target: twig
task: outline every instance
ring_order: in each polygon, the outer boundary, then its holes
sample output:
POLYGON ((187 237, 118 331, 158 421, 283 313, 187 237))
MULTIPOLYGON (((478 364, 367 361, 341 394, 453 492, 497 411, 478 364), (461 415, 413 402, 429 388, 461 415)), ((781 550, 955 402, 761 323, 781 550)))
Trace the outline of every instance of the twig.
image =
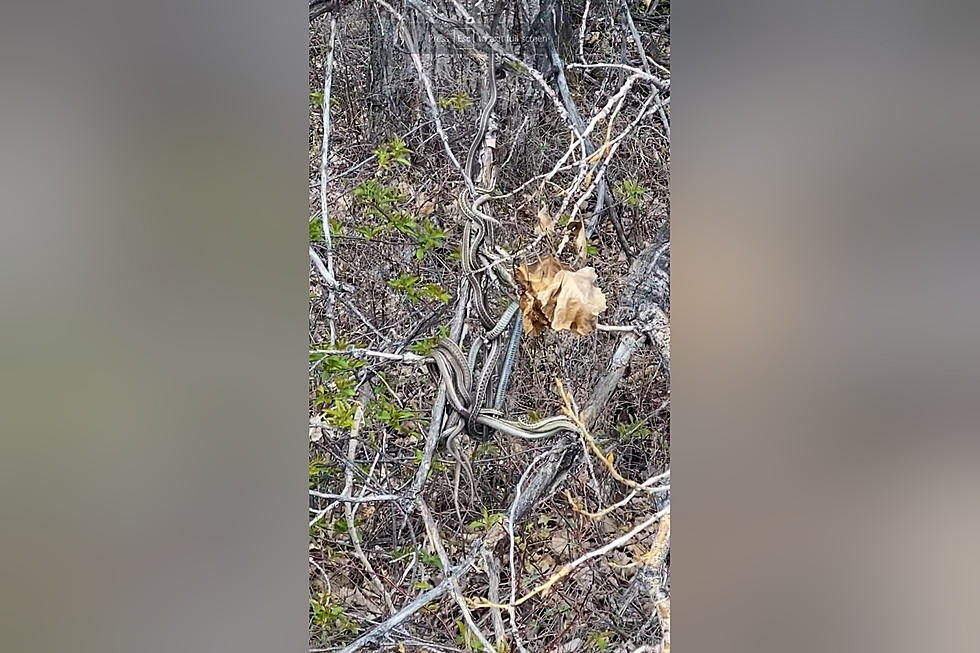
MULTIPOLYGON (((329 181, 333 182, 349 175, 366 165, 377 158, 377 154, 372 153, 365 158, 349 167, 341 172, 329 177, 329 181)), ((409 136, 413 134, 429 124, 428 122, 422 122, 411 129, 401 136, 403 141, 407 140, 409 136)))
MULTIPOLYGON (((339 289, 342 287, 335 278, 325 266, 321 258, 311 245, 309 249, 311 261, 328 287, 335 289, 339 289)), ((377 335, 383 342, 387 342, 388 339, 367 319, 356 306, 342 295, 338 296, 344 305, 361 320, 361 322, 377 335)))
MULTIPOLYGON (((562 102, 554 91, 548 84, 540 72, 525 63, 508 51, 492 36, 485 29, 478 25, 472 15, 456 0, 451 0, 456 13, 463 19, 467 27, 471 29, 479 38, 483 42, 504 60, 516 65, 518 70, 530 76, 544 91, 546 95, 552 102, 563 121, 576 134, 580 133, 562 102)), ((407 0, 408 4, 421 13, 435 26, 440 23, 449 24, 454 24, 453 20, 436 12, 433 8, 421 0, 407 0)))
POLYGON ((609 368, 602 378, 598 381, 590 395, 590 399, 583 412, 583 419, 590 424, 594 424, 601 410, 606 404, 622 378, 634 352, 642 346, 642 340, 633 333, 627 333, 620 342, 610 361, 609 368))
POLYGON ((647 61, 647 57, 639 34, 636 28, 628 5, 625 0, 621 0, 621 6, 625 21, 629 30, 634 43, 637 49, 642 67, 645 72, 649 74, 649 67, 647 61))
MULTIPOLYGON (((384 601, 389 613, 395 612, 391 597, 381 582, 380 577, 364 553, 361 546, 355 523, 351 501, 344 501, 344 507, 349 536, 355 553, 363 566, 370 580, 384 601)), ((348 447, 347 458, 351 464, 347 467, 345 478, 345 485, 341 496, 350 499, 353 486, 353 478, 354 460, 357 448, 359 433, 364 421, 366 398, 362 392, 357 401, 348 447)))
MULTIPOLYGON (((331 278, 335 278, 333 261, 332 240, 327 207, 327 183, 329 164, 329 149, 331 93, 334 51, 336 36, 336 18, 332 16, 330 20, 330 32, 324 68, 324 82, 322 116, 323 126, 322 149, 320 169, 320 207, 322 228, 324 235, 326 254, 326 269, 331 278)), ((336 293, 332 287, 328 292, 328 301, 326 314, 329 326, 330 346, 333 347, 336 341, 336 330, 335 307, 336 293)))
POLYGON ((613 332, 634 332, 638 329, 631 325, 608 325, 600 323, 596 323, 596 328, 598 331, 613 332))
POLYGON ((309 490, 309 495, 319 498, 341 502, 358 503, 365 503, 391 501, 397 501, 401 499, 401 496, 392 494, 382 495, 371 495, 356 497, 340 494, 341 495, 320 492, 315 490, 309 490))
POLYGON ((545 581, 520 598, 505 605, 493 605, 488 601, 470 600, 471 607, 483 608, 496 607, 507 609, 519 606, 539 594, 545 593, 558 582, 584 563, 601 556, 625 544, 638 534, 651 526, 664 516, 670 514, 670 506, 656 513, 623 535, 611 541, 599 548, 589 552, 562 567, 545 581))
MULTIPOLYGON (((628 504, 634 498, 638 495, 638 490, 631 491, 624 499, 601 510, 595 513, 590 512, 582 508, 581 502, 574 498, 567 489, 565 493, 566 498, 574 511, 589 517, 595 520, 601 519, 613 511, 628 504)), ((651 487, 657 480, 666 475, 661 475, 649 478, 641 484, 641 487, 650 487, 652 492, 664 493, 670 491, 670 485, 664 485, 651 487)), ((665 474, 669 477, 669 469, 665 474)))
MULTIPOLYGON (((500 599, 499 589, 500 575, 499 564, 491 552, 485 551, 483 554, 483 564, 487 574, 488 580, 488 597, 491 602, 499 603, 500 599)), ((506 637, 502 617, 498 608, 491 608, 491 616, 494 630, 495 642, 494 650, 499 651, 504 650, 505 640, 506 637)))
POLYGON ((315 250, 311 244, 309 248, 310 257, 325 284, 329 288, 333 290, 339 289, 340 285, 332 272, 327 269, 318 253, 315 250))
POLYGON ((420 594, 413 600, 400 609, 385 621, 363 635, 347 646, 338 653, 353 653, 385 636, 407 619, 413 615, 426 605, 444 595, 450 588, 453 579, 459 577, 466 569, 466 565, 462 564, 446 575, 438 585, 420 594))
POLYGON ((584 49, 584 44, 586 27, 588 15, 589 13, 591 0, 586 0, 580 25, 578 44, 578 52, 580 61, 585 62, 584 49))
POLYGON ((567 65, 569 69, 599 69, 608 68, 624 70, 650 83, 660 91, 664 91, 670 89, 670 81, 661 79, 653 75, 647 70, 641 70, 629 65, 617 63, 596 63, 592 64, 578 63, 572 63, 567 65))
POLYGON ((331 500, 333 501, 322 509, 310 509, 315 515, 313 519, 309 522, 310 529, 328 514, 339 504, 343 502, 356 503, 364 503, 390 501, 398 501, 404 498, 398 495, 371 495, 356 497, 346 497, 342 495, 323 493, 313 490, 309 491, 310 496, 331 500))
POLYGON ((458 566, 445 570, 445 575, 440 583, 434 587, 421 593, 386 620, 361 636, 337 653, 352 653, 384 637, 427 604, 439 598, 450 591, 453 582, 459 579, 470 569, 472 564, 480 553, 493 545, 497 540, 489 532, 485 537, 474 542, 467 556, 458 566))
POLYGON ((570 393, 566 392, 560 379, 556 379, 560 393, 565 401, 564 414, 574 421, 579 428, 580 434, 594 454, 602 461, 614 479, 630 488, 652 494, 658 491, 654 488, 646 487, 645 485, 624 477, 616 470, 612 462, 612 453, 608 456, 603 453, 596 443, 584 421, 581 412, 574 407, 574 400, 570 393))
MULTIPOLYGON (((456 579, 450 577, 450 590, 462 613, 467 626, 480 642, 485 651, 496 650, 482 631, 475 622, 456 579)), ((430 539, 442 564, 444 569, 450 569, 451 565, 440 536, 434 519, 424 500, 419 499, 419 508, 430 539)))
POLYGON ((408 352, 397 354, 361 348, 350 347, 346 349, 333 349, 311 350, 309 355, 346 355, 358 358, 372 357, 395 361, 399 361, 409 363, 419 363, 426 362, 427 358, 420 355, 408 352))
MULTIPOLYGON (((650 69, 648 63, 649 59, 642 44, 642 41, 633 21, 631 13, 625 0, 621 0, 623 10, 626 22, 639 53, 642 67, 645 72, 649 73, 650 69)), ((670 131, 669 122, 662 105, 658 107, 658 111, 665 133, 665 138, 670 144, 670 131)), ((659 70, 664 68, 658 65, 659 70)))

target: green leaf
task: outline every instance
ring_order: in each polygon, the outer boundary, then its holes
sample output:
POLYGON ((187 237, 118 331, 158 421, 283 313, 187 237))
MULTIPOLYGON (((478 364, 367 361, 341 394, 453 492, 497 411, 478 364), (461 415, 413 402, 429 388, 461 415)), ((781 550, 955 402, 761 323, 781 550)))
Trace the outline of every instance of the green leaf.
POLYGON ((462 90, 458 90, 452 95, 439 98, 438 102, 440 107, 446 109, 450 109, 454 111, 461 112, 472 106, 473 102, 472 98, 462 90))
POLYGON ((631 416, 629 421, 617 423, 614 427, 617 434, 620 439, 647 439, 653 434, 652 430, 647 426, 644 420, 640 419, 635 416, 631 416))
POLYGON ((325 237, 322 222, 319 218, 309 221, 309 243, 325 242, 325 237))
POLYGON ((450 298, 448 293, 440 284, 426 284, 422 286, 420 293, 425 298, 438 300, 443 303, 448 303, 450 298))
POLYGON ((411 165, 409 157, 410 151, 400 137, 396 136, 389 141, 378 146, 373 152, 378 157, 378 165, 380 170, 386 170, 396 163, 403 165, 407 167, 411 165))
POLYGON ((354 231, 364 237, 365 241, 369 242, 379 235, 384 233, 388 230, 386 225, 363 225, 355 227, 354 231))
POLYGON ((624 202, 632 206, 638 206, 643 197, 646 192, 645 188, 635 181, 630 179, 624 179, 615 189, 616 195, 624 202))
POLYGON ((601 631, 590 633, 586 640, 587 645, 595 650, 602 651, 609 647, 611 637, 615 634, 613 631, 605 630, 606 631, 601 631))
POLYGON ((503 513, 488 513, 486 508, 482 508, 483 514, 482 518, 469 523, 468 527, 473 530, 481 528, 485 529, 490 527, 494 524, 503 521, 505 517, 503 513))
POLYGON ((423 550, 418 551, 419 558, 423 563, 431 567, 441 570, 443 569, 442 562, 436 554, 430 553, 423 550))
POLYGON ((409 350, 417 354, 426 356, 432 353, 440 338, 448 338, 449 333, 448 328, 444 325, 439 325, 436 334, 430 337, 417 342, 409 346, 409 350))
POLYGON ((388 285, 397 290, 404 292, 408 292, 414 290, 419 280, 419 277, 405 273, 401 273, 398 277, 388 281, 388 285))

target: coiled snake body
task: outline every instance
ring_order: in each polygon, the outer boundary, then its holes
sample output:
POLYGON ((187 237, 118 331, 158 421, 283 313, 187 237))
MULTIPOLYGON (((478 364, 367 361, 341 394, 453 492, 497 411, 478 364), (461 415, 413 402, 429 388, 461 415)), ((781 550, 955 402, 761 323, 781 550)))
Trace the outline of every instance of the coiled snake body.
POLYGON ((494 225, 500 223, 480 208, 490 199, 495 183, 492 165, 481 166, 479 184, 474 170, 478 153, 486 138, 497 96, 494 56, 492 49, 488 56, 488 100, 482 111, 476 135, 469 149, 465 163, 466 187, 460 194, 459 205, 464 215, 461 250, 462 268, 469 287, 473 308, 484 330, 483 336, 474 338, 468 357, 453 340, 441 339, 431 354, 430 368, 444 385, 451 410, 442 431, 447 448, 457 462, 454 476, 453 497, 459 515, 458 489, 461 468, 466 471, 473 495, 475 490, 469 456, 464 453, 462 440, 464 432, 478 441, 487 441, 494 431, 515 437, 532 440, 553 437, 567 431, 577 431, 576 423, 565 417, 553 417, 530 424, 503 418, 501 410, 508 382, 521 341, 522 323, 517 301, 512 301, 500 316, 496 316, 488 294, 492 281, 509 288, 515 287, 511 274, 493 258, 494 225), (500 354, 505 348, 506 352, 493 394, 490 385, 500 365, 500 354), (482 352, 482 366, 478 372, 476 365, 482 352), (503 347, 504 334, 509 330, 510 336, 503 347))

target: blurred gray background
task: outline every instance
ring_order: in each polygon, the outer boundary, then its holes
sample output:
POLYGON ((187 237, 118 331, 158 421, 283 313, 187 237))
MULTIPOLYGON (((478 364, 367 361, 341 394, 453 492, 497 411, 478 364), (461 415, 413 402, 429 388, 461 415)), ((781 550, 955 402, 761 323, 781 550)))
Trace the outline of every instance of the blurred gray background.
POLYGON ((673 6, 672 317, 673 346, 672 453, 674 473, 673 640, 680 649, 703 651, 976 651, 977 570, 980 547, 980 428, 980 304, 980 241, 977 101, 978 17, 977 3, 843 2, 698 2, 673 6))
POLYGON ((0 461, 0 587, 0 649, 15 651, 301 651, 307 640, 306 418, 307 212, 307 8, 295 3, 185 2, 7 3, 0 12, 0 177, 4 219, 0 248, 0 407, 4 445, 0 461))

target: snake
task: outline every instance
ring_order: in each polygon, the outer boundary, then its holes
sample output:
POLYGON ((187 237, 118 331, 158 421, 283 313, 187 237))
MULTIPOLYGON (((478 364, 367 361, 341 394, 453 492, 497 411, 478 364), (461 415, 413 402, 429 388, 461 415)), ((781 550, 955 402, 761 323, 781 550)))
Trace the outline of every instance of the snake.
MULTIPOLYGON (((567 432, 580 432, 578 425, 566 416, 554 416, 531 423, 501 418, 499 410, 482 408, 474 401, 469 401, 470 395, 460 383, 471 374, 466 359, 453 341, 444 338, 439 340, 432 352, 430 360, 446 388, 447 397, 455 412, 480 425, 496 431, 522 439, 533 440, 548 438, 567 432)), ((458 424, 446 429, 454 434, 459 428, 458 424)))
MULTIPOLYGON (((477 274, 476 259, 488 232, 486 216, 480 212, 463 197, 460 202, 466 216, 463 226, 461 260, 464 273, 471 288, 474 307, 485 329, 489 330, 494 327, 496 320, 493 316, 486 295, 486 291, 481 284, 477 274)), ((477 207, 488 199, 489 195, 484 195, 476 200, 477 207)))
POLYGON ((464 355, 458 344, 447 338, 440 339, 431 354, 431 371, 437 373, 453 411, 443 429, 448 451, 456 460, 453 489, 453 499, 459 514, 458 489, 461 469, 467 472, 472 490, 475 494, 472 469, 461 444, 464 432, 476 440, 487 441, 494 432, 531 440, 551 437, 579 429, 572 420, 561 416, 550 418, 531 424, 504 418, 501 409, 522 335, 522 325, 518 302, 512 301, 498 318, 488 297, 489 284, 482 283, 481 274, 489 269, 503 287, 515 287, 509 272, 490 254, 495 238, 494 227, 500 222, 482 210, 496 184, 492 171, 480 169, 487 186, 479 186, 476 172, 477 155, 486 138, 494 108, 498 99, 493 50, 488 53, 488 99, 481 113, 476 134, 467 154, 464 171, 468 184, 461 190, 458 202, 464 216, 461 252, 462 268, 471 291, 473 307, 485 334, 474 339, 468 355, 464 355), (511 328, 501 368, 500 359, 503 335, 511 328), (499 367, 500 371, 491 401, 491 381, 499 367), (476 366, 483 353, 482 367, 478 372, 476 366))
MULTIPOLYGON (((435 371, 445 388, 447 398, 453 410, 443 429, 447 449, 455 461, 452 496, 458 519, 463 522, 459 499, 460 474, 465 470, 472 497, 477 495, 471 462, 461 443, 464 429, 479 440, 487 440, 492 431, 528 440, 536 440, 556 437, 566 432, 580 432, 576 423, 565 416, 554 416, 533 423, 504 419, 498 407, 503 404, 501 388, 505 386, 517 347, 513 343, 519 343, 521 326, 520 316, 516 315, 516 325, 511 337, 504 371, 498 384, 498 394, 493 408, 483 408, 484 398, 495 354, 491 353, 480 375, 474 395, 467 391, 475 371, 475 356, 466 357, 455 342, 447 338, 440 339, 429 357, 430 371, 435 371)), ((506 323, 516 311, 508 310, 500 321, 506 323)), ((499 346, 499 337, 490 346, 493 353, 499 346)))
MULTIPOLYGON (((484 141, 494 107, 497 101, 496 76, 494 54, 492 48, 488 54, 488 84, 489 98, 482 111, 477 133, 469 149, 466 161, 465 173, 476 188, 476 181, 473 170, 477 152, 484 141)), ((480 189, 490 193, 491 189, 480 189)))

